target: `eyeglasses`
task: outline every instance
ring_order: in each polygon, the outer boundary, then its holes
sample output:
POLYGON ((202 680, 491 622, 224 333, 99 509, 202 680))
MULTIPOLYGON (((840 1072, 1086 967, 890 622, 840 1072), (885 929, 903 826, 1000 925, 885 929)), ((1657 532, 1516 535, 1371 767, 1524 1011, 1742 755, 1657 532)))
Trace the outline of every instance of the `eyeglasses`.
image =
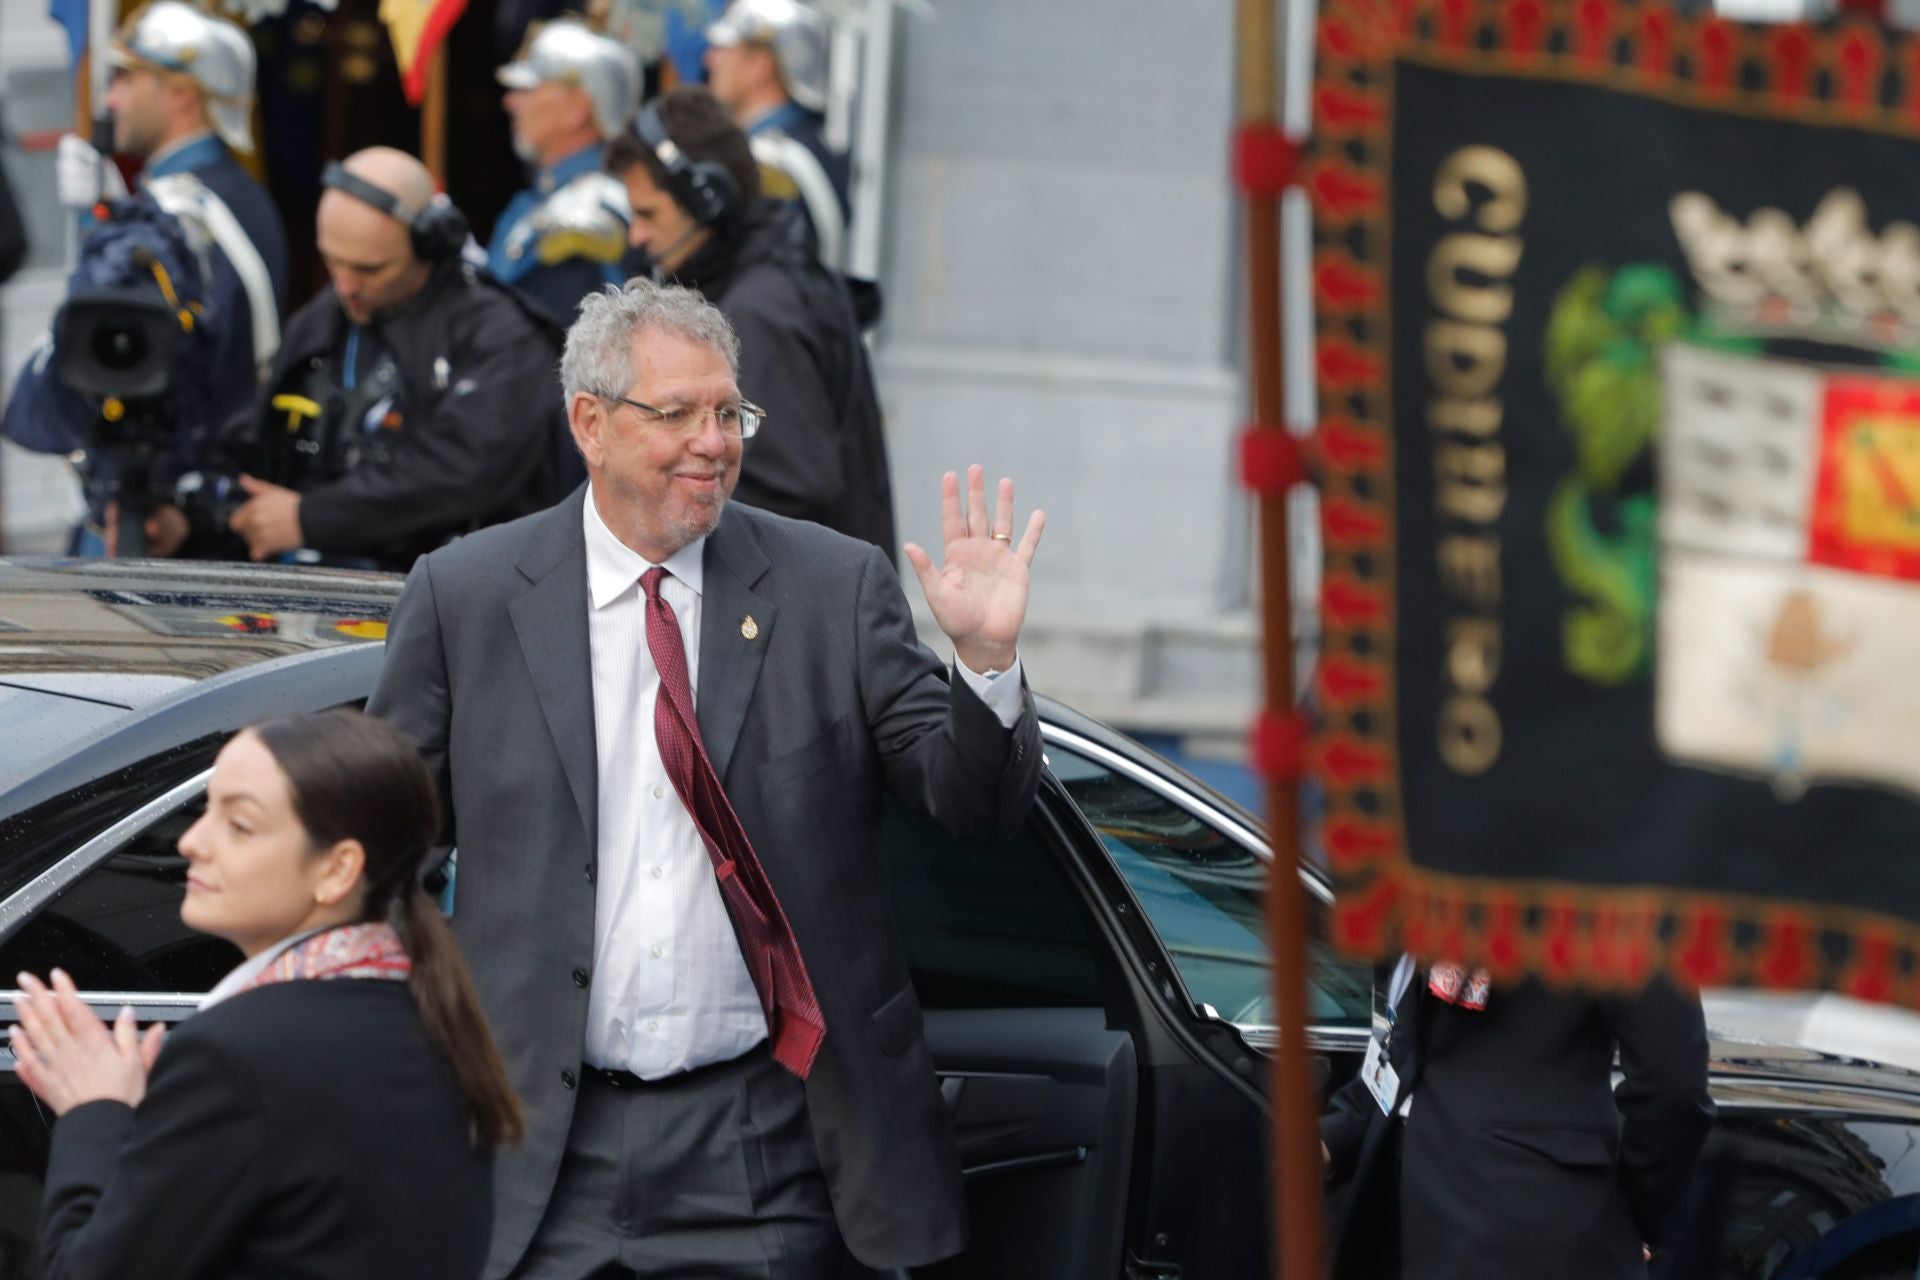
POLYGON ((690 436, 699 430, 710 413, 715 417, 723 434, 747 439, 754 436, 767 417, 765 411, 745 400, 711 410, 704 406, 687 405, 664 409, 612 393, 600 392, 601 398, 628 405, 652 415, 652 420, 673 434, 683 437, 690 436))

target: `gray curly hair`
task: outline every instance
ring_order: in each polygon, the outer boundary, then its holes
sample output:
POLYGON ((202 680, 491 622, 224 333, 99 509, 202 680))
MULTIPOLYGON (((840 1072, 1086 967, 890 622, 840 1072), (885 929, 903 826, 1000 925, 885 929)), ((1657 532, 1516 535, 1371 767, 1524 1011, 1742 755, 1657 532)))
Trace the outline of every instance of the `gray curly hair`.
POLYGON ((610 284, 583 299, 576 319, 567 332, 559 371, 566 403, 580 392, 598 395, 623 393, 633 382, 633 339, 648 329, 666 332, 706 346, 725 357, 736 378, 739 370, 739 341, 726 317, 697 291, 679 286, 659 284, 645 277, 635 277, 622 286, 610 284))

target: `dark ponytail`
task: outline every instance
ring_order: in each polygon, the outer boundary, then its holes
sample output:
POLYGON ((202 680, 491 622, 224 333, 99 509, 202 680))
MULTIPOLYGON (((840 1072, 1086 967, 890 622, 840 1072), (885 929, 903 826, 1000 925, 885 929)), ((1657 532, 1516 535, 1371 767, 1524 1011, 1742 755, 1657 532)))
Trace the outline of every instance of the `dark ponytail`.
POLYGON ((438 907, 416 880, 410 890, 401 890, 394 920, 413 965, 409 983, 427 1036, 447 1054, 472 1113, 477 1141, 483 1146, 496 1147, 520 1141, 524 1128, 524 1117, 454 937, 438 907))
POLYGON ((248 729, 273 755, 288 780, 293 806, 315 849, 324 850, 346 839, 357 839, 366 851, 364 921, 393 923, 413 965, 408 985, 428 1038, 447 1058, 469 1107, 476 1143, 491 1148, 519 1141, 524 1131, 524 1117, 456 942, 434 902, 421 887, 422 864, 439 831, 440 809, 435 786, 414 746, 390 725, 355 711, 343 709, 267 720, 248 729))

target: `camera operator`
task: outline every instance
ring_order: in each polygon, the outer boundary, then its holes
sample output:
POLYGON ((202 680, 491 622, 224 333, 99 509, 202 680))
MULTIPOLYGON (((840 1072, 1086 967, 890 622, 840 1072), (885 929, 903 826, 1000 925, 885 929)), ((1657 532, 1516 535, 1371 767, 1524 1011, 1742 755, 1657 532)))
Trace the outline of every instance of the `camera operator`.
MULTIPOLYGON (((250 151, 255 62, 253 44, 241 27, 176 0, 157 0, 132 14, 116 34, 109 56, 115 71, 104 99, 111 115, 112 150, 141 160, 140 194, 178 223, 206 288, 194 314, 193 361, 179 363, 144 407, 151 435, 172 437, 155 459, 154 483, 170 482, 173 471, 197 464, 219 423, 250 400, 279 342, 287 273, 287 248, 279 217, 269 197, 234 158, 233 150, 250 151)), ((28 359, 6 417, 6 434, 27 449, 63 454, 84 450, 90 514, 97 521, 113 498, 125 460, 97 447, 103 421, 114 426, 113 393, 75 374, 76 356, 51 333, 28 359)), ((91 235, 100 220, 128 216, 125 186, 115 165, 85 140, 69 134, 60 141, 56 175, 61 202, 80 214, 86 235, 69 302, 85 311, 93 288, 141 285, 159 302, 170 286, 111 262, 86 259, 118 252, 128 238, 118 233, 91 235)), ((99 337, 99 316, 66 329, 70 337, 99 337)), ((76 531, 75 551, 96 550, 87 529, 76 531)))
POLYGON ((468 228, 457 209, 434 196, 430 175, 417 159, 390 148, 370 148, 326 168, 316 222, 318 245, 332 284, 292 316, 267 384, 250 409, 228 423, 219 450, 224 467, 185 478, 185 505, 159 509, 147 532, 155 552, 213 558, 278 559, 406 570, 417 555, 469 530, 541 509, 557 498, 571 454, 560 433, 563 412, 555 373, 560 336, 534 305, 461 259, 468 228))
POLYGON ((760 171, 746 137, 706 88, 680 88, 647 105, 608 150, 607 169, 625 182, 632 211, 630 269, 698 289, 725 314, 740 338, 739 390, 768 411, 767 422, 745 451, 735 497, 749 505, 817 523, 875 544, 891 558, 896 554, 894 518, 881 414, 851 295, 842 277, 820 264, 798 208, 760 194, 760 171))

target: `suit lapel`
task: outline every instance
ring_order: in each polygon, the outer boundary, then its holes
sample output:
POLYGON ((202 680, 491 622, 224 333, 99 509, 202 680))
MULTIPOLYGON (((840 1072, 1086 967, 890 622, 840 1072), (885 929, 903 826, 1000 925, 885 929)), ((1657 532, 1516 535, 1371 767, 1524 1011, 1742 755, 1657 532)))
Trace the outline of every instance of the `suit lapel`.
POLYGON ((778 609, 770 599, 752 590, 771 567, 749 524, 731 505, 707 543, 703 561, 704 575, 696 707, 702 741, 717 774, 724 782, 772 637, 778 609))
POLYGON ((517 566, 529 585, 508 608, 537 696, 588 837, 588 847, 597 848, 597 757, 593 705, 583 513, 584 487, 550 511, 545 522, 531 538, 517 566))

